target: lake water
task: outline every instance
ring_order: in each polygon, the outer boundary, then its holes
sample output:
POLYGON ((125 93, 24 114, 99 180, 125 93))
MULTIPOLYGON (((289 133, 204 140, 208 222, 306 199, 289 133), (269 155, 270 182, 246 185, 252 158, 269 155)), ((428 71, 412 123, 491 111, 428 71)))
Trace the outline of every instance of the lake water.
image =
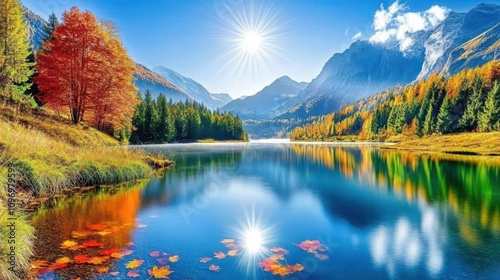
POLYGON ((97 256, 97 264, 71 264, 53 271, 41 270, 41 279, 129 279, 136 274, 138 279, 149 279, 148 271, 154 266, 169 266, 170 279, 500 279, 500 168, 487 161, 466 162, 380 150, 376 145, 341 145, 277 143, 248 143, 244 144, 205 144, 161 145, 144 147, 148 152, 166 154, 178 163, 162 176, 118 191, 102 191, 98 194, 70 199, 50 209, 41 210, 32 220, 37 230, 36 259, 52 262, 67 255, 73 262, 77 254, 80 261, 97 256), (125 266, 134 259, 144 262, 134 270, 125 266), (75 242, 70 250, 59 248, 64 241, 75 242), (225 258, 215 258, 217 252, 225 253, 225 258))

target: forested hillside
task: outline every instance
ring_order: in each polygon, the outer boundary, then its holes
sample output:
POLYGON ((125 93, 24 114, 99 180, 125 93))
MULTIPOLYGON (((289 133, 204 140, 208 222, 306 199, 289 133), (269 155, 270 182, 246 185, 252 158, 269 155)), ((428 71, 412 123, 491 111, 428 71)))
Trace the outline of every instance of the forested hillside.
POLYGON ((134 129, 130 138, 130 143, 155 143, 178 142, 189 142, 203 139, 226 140, 248 140, 246 134, 243 129, 243 125, 240 119, 229 113, 212 112, 203 105, 195 102, 186 101, 182 103, 173 103, 172 100, 167 101, 165 95, 161 94, 154 100, 151 94, 148 90, 143 101, 139 93, 140 104, 136 108, 132 121, 134 129))
POLYGON ((500 75, 500 61, 494 60, 481 67, 470 69, 466 69, 452 76, 446 77, 433 74, 427 79, 400 89, 396 89, 391 92, 374 96, 380 98, 376 102, 373 97, 345 107, 340 110, 326 116, 320 121, 301 127, 296 128, 291 134, 291 140, 333 140, 348 135, 355 135, 357 140, 383 140, 391 136, 401 134, 411 137, 419 137, 424 135, 479 131, 484 132, 500 130, 500 87, 499 83, 500 75), (367 105, 375 103, 376 105, 373 109, 367 105))

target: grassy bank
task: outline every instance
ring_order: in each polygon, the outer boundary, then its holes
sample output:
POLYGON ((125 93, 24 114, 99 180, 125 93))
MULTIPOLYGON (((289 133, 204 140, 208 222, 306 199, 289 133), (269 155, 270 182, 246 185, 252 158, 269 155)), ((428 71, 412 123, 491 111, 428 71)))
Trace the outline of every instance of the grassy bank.
MULTIPOLYGON (((34 235, 34 229, 28 222, 22 210, 36 198, 38 200, 62 193, 70 193, 82 186, 102 185, 134 180, 151 176, 156 168, 163 168, 171 164, 169 160, 148 156, 140 151, 128 149, 120 145, 118 141, 111 137, 85 125, 74 125, 63 118, 52 114, 6 103, 0 99, 0 225, 3 230, 6 225, 8 215, 6 210, 8 168, 11 163, 14 167, 17 204, 16 237, 16 268, 22 271, 27 271, 30 267, 29 261, 34 235)), ((19 279, 9 269, 4 257, 0 262, 0 279, 19 279)), ((0 235, 0 251, 8 253, 7 242, 7 231, 1 230, 0 235)))
POLYGON ((463 155, 475 155, 496 156, 500 156, 500 132, 491 132, 489 133, 466 133, 443 135, 436 135, 428 136, 416 139, 401 139, 401 141, 395 145, 381 147, 384 149, 401 150, 419 152, 429 152, 450 154, 463 155))

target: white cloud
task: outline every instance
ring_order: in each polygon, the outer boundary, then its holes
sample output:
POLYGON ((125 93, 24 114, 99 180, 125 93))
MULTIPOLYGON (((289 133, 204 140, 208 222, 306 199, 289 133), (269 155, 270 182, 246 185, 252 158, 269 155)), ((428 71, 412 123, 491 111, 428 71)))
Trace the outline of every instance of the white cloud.
POLYGON ((405 5, 399 3, 399 0, 397 0, 386 9, 384 7, 382 3, 379 10, 375 12, 374 19, 372 27, 375 32, 369 39, 370 42, 375 43, 384 43, 392 39, 398 40, 400 50, 404 52, 410 48, 414 42, 410 35, 423 30, 428 30, 436 26, 445 19, 449 11, 447 8, 435 5, 423 12, 406 12, 409 8, 405 5))
POLYGON ((352 38, 353 41, 357 40, 362 37, 362 32, 357 32, 352 38))
POLYGON ((347 28, 345 31, 345 35, 347 36, 349 34, 350 28, 347 28))

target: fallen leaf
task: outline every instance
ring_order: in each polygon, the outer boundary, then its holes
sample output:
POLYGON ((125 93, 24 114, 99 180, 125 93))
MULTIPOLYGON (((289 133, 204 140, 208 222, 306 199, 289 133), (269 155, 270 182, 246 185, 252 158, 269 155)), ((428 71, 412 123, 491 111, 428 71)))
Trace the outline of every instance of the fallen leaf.
POLYGON ((127 263, 126 268, 132 268, 130 269, 136 268, 142 265, 144 261, 143 260, 139 260, 135 259, 127 263))
POLYGON ((102 255, 106 256, 110 256, 114 253, 118 253, 120 251, 116 248, 110 248, 112 249, 103 250, 99 253, 102 255))
POLYGON ((208 257, 204 257, 200 259, 201 264, 202 263, 206 263, 212 260, 213 259, 208 257))
POLYGON ((99 224, 93 224, 86 227, 89 229, 95 231, 101 231, 108 227, 108 226, 102 223, 97 223, 99 224))
POLYGON ((168 258, 157 258, 159 259, 155 259, 157 260, 159 264, 163 265, 167 263, 168 262, 168 258))
POLYGON ((84 245, 76 245, 78 246, 74 246, 67 249, 74 251, 85 248, 87 247, 84 245))
POLYGON ((87 247, 100 247, 104 245, 104 244, 99 242, 95 240, 89 240, 91 241, 84 242, 83 245, 87 247))
POLYGON ((329 256, 324 254, 316 253, 315 252, 314 257, 320 260, 328 260, 329 258, 329 256))
POLYGON ((227 254, 229 256, 234 257, 238 255, 238 250, 234 249, 233 250, 229 250, 227 254))
POLYGON ((31 262, 31 266, 32 268, 36 268, 47 267, 49 265, 48 261, 44 260, 35 260, 37 261, 33 261, 31 262))
POLYGON ((216 272, 219 272, 220 271, 220 267, 217 265, 210 265, 209 268, 209 270, 216 272))
POLYGON ((99 267, 97 267, 96 270, 98 273, 105 273, 109 271, 109 267, 101 266, 99 267))
POLYGON ((71 247, 73 247, 77 245, 78 245, 78 243, 74 241, 70 240, 67 240, 63 242, 60 247, 62 249, 67 249, 71 247))
POLYGON ((130 270, 127 274, 128 277, 135 278, 140 276, 138 272, 138 270, 133 269, 135 270, 130 270))
POLYGON ((160 256, 160 252, 158 251, 153 251, 148 254, 152 257, 159 257, 160 256))
POLYGON ((101 264, 106 261, 110 259, 110 257, 108 256, 99 257, 95 256, 97 257, 90 257, 87 261, 86 263, 91 264, 97 265, 101 264))
POLYGON ((120 272, 119 271, 116 271, 108 273, 113 276, 115 276, 119 275, 120 272))
POLYGON ((124 256, 126 256, 131 254, 135 251, 128 249, 122 249, 118 252, 124 256))
POLYGON ((324 245, 319 242, 321 241, 315 240, 306 240, 297 245, 297 246, 303 250, 308 252, 311 253, 317 253, 317 249, 318 250, 323 252, 329 249, 324 245))
POLYGON ((129 242, 125 245, 129 247, 131 246, 134 246, 136 244, 133 242, 129 242))
POLYGON ((76 255, 74 258, 74 260, 76 264, 80 264, 87 263, 87 262, 90 258, 86 255, 76 255))
POLYGON ((171 256, 167 259, 171 262, 178 262, 179 260, 179 256, 177 255, 172 255, 174 256, 171 256))
POLYGON ((53 263, 55 264, 51 264, 48 268, 52 270, 63 269, 61 268, 65 268, 69 265, 66 263, 53 263))
POLYGON ((233 243, 236 241, 233 239, 224 239, 221 241, 219 241, 223 244, 226 244, 233 243))
POLYGON ((112 232, 104 230, 105 231, 100 231, 96 232, 97 235, 104 236, 111 234, 112 232))
POLYGON ((289 253, 289 251, 283 248, 279 247, 274 247, 270 250, 273 252, 277 254, 282 254, 284 255, 289 253))
POLYGON ((160 267, 155 266, 151 269, 153 270, 148 270, 149 275, 157 279, 164 279, 169 277, 167 276, 171 274, 175 271, 171 271, 169 267, 170 266, 166 266, 160 267))
POLYGON ((62 257, 58 259, 54 262, 57 264, 66 264, 71 262, 71 259, 68 257, 62 257))
POLYGON ((214 252, 214 254, 215 258, 220 259, 224 259, 226 256, 224 252, 214 252))
POLYGON ((114 252, 116 253, 112 253, 111 256, 113 258, 120 259, 124 257, 124 255, 118 252, 114 252))

